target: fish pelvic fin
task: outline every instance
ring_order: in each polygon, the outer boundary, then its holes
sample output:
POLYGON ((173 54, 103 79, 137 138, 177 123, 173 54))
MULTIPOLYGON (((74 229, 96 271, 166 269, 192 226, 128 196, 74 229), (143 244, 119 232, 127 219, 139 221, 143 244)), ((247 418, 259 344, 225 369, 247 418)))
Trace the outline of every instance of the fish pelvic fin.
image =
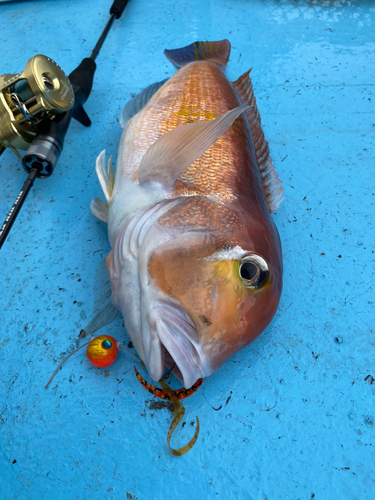
POLYGON ((182 173, 212 145, 219 139, 239 116, 247 109, 247 105, 243 105, 229 111, 214 120, 208 121, 200 121, 179 126, 164 135, 153 144, 149 148, 140 163, 138 179, 141 184, 148 181, 158 182, 167 188, 173 188, 176 180, 182 173))
POLYGON ((250 75, 251 70, 249 70, 232 83, 235 90, 239 96, 243 104, 247 104, 249 107, 246 112, 249 122, 253 139, 257 161, 270 213, 276 211, 284 199, 282 184, 279 179, 271 158, 269 154, 269 147, 268 143, 265 139, 261 124, 260 116, 257 107, 250 75))
POLYGON ((95 216, 100 220, 107 223, 108 221, 108 205, 100 199, 98 198, 94 198, 91 203, 90 205, 90 209, 93 215, 95 216))
POLYGON ((164 54, 175 66, 179 68, 191 62, 198 61, 209 61, 221 67, 225 67, 229 58, 231 47, 230 42, 226 39, 215 42, 203 41, 194 43, 185 47, 179 49, 165 50, 164 54))
POLYGON ((114 186, 114 173, 112 163, 112 157, 109 158, 107 170, 106 171, 105 154, 105 149, 98 156, 96 161, 96 165, 95 169, 106 200, 108 203, 110 200, 113 192, 114 186))

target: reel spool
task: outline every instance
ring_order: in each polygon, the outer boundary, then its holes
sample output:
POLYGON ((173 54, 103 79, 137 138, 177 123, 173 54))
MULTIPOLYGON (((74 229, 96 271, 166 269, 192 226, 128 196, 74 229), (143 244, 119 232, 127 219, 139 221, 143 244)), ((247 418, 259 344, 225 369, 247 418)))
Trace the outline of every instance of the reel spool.
MULTIPOLYGON (((70 81, 61 68, 51 59, 43 55, 36 55, 28 61, 23 71, 15 75, 7 74, 0 76, 0 153, 6 148, 10 149, 22 160, 19 150, 27 150, 32 142, 40 133, 43 123, 47 120, 52 120, 55 116, 71 109, 74 104, 74 93, 70 81)), ((45 171, 43 164, 35 165, 42 176, 48 176, 51 172, 45 171)))

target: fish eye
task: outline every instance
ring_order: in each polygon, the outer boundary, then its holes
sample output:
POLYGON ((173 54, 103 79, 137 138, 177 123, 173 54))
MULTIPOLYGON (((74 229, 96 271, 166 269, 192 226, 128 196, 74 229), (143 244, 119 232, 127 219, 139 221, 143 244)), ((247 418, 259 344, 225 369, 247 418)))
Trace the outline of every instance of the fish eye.
POLYGON ((241 278, 243 282, 246 287, 252 289, 259 288, 263 286, 269 281, 270 275, 270 271, 267 262, 260 256, 255 254, 251 254, 246 256, 242 258, 240 262, 239 273, 241 278))

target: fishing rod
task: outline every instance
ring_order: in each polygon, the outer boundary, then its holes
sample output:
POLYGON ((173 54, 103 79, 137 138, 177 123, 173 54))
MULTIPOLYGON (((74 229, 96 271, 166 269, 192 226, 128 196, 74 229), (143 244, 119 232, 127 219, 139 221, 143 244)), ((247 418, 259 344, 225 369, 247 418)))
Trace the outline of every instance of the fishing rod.
POLYGON ((4 243, 36 178, 44 179, 51 176, 63 149, 64 140, 72 118, 86 127, 91 126, 91 121, 83 107, 91 92, 96 66, 95 61, 115 19, 120 18, 129 0, 114 0, 109 12, 110 17, 90 56, 83 59, 79 66, 67 77, 61 68, 48 57, 41 55, 35 56, 28 61, 23 71, 15 75, 7 74, 0 76, 0 157, 7 147, 21 160, 28 176, 8 215, 0 229, 0 250, 4 243), (25 156, 21 156, 18 150, 26 150, 25 156))

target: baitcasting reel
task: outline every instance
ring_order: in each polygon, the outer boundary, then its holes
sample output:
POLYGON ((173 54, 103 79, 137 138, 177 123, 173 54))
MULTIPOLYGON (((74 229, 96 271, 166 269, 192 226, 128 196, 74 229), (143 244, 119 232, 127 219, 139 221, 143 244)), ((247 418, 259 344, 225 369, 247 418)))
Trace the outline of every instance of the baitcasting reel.
POLYGON ((110 9, 110 17, 98 41, 89 58, 84 58, 78 67, 67 77, 60 67, 48 57, 41 55, 36 55, 28 61, 23 72, 13 75, 7 74, 0 76, 0 156, 8 147, 21 159, 28 176, 14 204, 0 229, 0 248, 1 248, 36 178, 44 179, 51 176, 63 149, 64 140, 72 118, 88 128, 92 123, 83 106, 91 93, 96 65, 95 60, 104 42, 115 19, 120 18, 129 0, 114 0, 110 9), (18 150, 26 150, 25 156, 21 156, 18 150))
MULTIPOLYGON (((23 71, 15 75, 5 74, 0 76, 0 155, 6 147, 10 149, 22 160, 19 150, 27 150, 32 142, 41 132, 42 124, 53 119, 58 115, 69 110, 74 106, 74 91, 68 78, 60 67, 51 59, 43 55, 36 55, 28 61, 23 71)), ((48 166, 36 165, 41 176, 47 176, 53 172, 48 172, 48 166)))

